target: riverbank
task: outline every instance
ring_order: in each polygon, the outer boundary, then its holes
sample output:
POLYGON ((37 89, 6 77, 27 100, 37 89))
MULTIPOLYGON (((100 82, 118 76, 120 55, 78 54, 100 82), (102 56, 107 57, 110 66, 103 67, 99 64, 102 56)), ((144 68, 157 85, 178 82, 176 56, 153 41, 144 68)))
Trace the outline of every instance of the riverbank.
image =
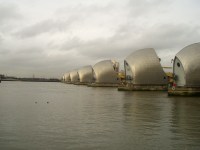
POLYGON ((52 79, 38 78, 19 78, 15 79, 11 78, 7 78, 5 79, 1 79, 1 81, 15 81, 30 82, 62 82, 58 79, 52 79))

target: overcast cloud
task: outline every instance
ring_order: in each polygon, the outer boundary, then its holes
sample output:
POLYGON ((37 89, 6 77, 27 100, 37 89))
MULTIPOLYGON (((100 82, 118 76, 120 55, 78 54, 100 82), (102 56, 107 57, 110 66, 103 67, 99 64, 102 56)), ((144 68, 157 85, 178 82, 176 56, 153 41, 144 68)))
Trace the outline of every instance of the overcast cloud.
POLYGON ((93 65, 101 60, 108 59, 114 59, 120 62, 123 70, 123 60, 131 53, 136 50, 150 47, 155 49, 158 55, 162 60, 162 66, 171 66, 170 61, 180 49, 192 43, 200 42, 200 4, 199 0, 122 0, 75 0, 71 1, 67 0, 10 0, 0 0, 0 74, 4 74, 23 77, 32 77, 33 73, 37 77, 61 77, 63 73, 87 65, 93 65))

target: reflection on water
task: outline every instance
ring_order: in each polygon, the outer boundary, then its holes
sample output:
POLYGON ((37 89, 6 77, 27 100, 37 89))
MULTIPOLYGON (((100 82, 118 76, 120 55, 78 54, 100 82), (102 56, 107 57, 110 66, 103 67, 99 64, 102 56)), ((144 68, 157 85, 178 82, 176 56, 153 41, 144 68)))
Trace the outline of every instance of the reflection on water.
POLYGON ((171 101, 173 105, 172 108, 172 123, 171 132, 177 135, 178 136, 173 138, 180 138, 183 140, 183 144, 188 142, 189 143, 198 149, 200 138, 200 103, 199 98, 185 98, 184 97, 180 98, 172 99, 171 101))
POLYGON ((119 92, 114 88, 95 88, 83 86, 68 85, 59 83, 39 83, 17 82, 2 82, 0 85, 0 149, 81 149, 106 149, 110 150, 133 149, 135 150, 146 149, 200 149, 200 98, 176 97, 168 97, 166 92, 119 92))

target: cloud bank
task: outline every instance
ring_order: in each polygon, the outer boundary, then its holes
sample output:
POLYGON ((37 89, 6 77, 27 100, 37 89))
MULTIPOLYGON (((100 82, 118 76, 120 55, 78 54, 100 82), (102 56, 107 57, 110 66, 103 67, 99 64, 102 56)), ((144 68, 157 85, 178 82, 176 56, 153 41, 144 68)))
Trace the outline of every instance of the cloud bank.
POLYGON ((60 0, 59 3, 52 0, 43 0, 34 2, 30 0, 20 0, 16 2, 11 0, 0 0, 0 73, 9 75, 30 77, 34 74, 37 77, 61 77, 64 72, 87 65, 93 65, 99 61, 105 59, 114 59, 119 61, 123 68, 123 60, 131 53, 136 50, 150 47, 155 49, 162 60, 162 66, 171 66, 171 60, 179 50, 188 45, 199 41, 200 33, 200 27, 198 19, 199 9, 200 3, 196 0, 186 1, 188 0, 168 0, 164 1, 156 0, 126 0, 122 1, 118 0, 97 1, 89 0, 84 1, 78 0, 70 1, 60 0))

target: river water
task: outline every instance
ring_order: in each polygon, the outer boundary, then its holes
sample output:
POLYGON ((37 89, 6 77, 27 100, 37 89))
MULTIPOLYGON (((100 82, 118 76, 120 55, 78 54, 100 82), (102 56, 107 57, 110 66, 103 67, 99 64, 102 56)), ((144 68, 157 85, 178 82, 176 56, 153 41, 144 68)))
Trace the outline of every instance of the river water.
POLYGON ((168 97, 166 92, 120 92, 115 88, 95 88, 83 86, 69 85, 61 83, 7 82, 2 82, 0 85, 0 150, 66 150, 156 150, 200 150, 200 97, 168 97))

